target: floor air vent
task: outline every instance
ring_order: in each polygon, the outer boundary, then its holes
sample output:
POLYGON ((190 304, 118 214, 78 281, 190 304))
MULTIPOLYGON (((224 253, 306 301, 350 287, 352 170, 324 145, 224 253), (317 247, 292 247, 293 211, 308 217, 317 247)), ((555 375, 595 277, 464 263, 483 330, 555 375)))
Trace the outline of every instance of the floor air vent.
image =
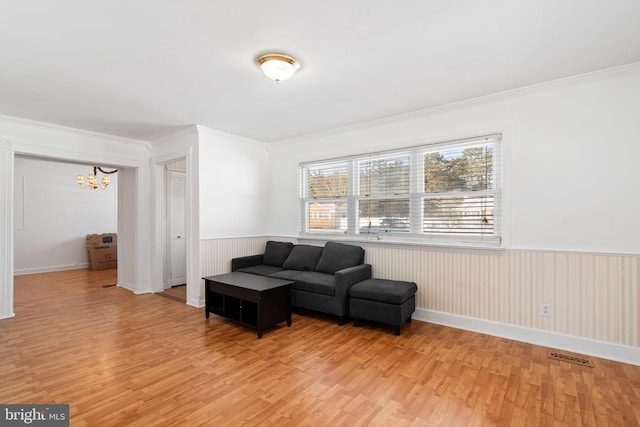
POLYGON ((114 287, 117 285, 115 284, 109 284, 108 285, 104 285, 101 287, 105 288, 114 287))
POLYGON ((584 358, 571 356, 560 353, 551 350, 548 354, 549 358, 568 362, 576 364, 583 366, 594 367, 592 362, 584 358))

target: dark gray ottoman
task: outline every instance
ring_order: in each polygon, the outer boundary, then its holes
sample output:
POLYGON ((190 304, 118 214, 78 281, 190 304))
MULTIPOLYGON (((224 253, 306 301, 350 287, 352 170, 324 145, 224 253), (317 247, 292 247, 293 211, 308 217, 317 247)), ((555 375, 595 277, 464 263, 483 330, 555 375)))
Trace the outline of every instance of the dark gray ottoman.
POLYGON ((415 294, 418 286, 413 282, 398 281, 382 279, 368 279, 353 285, 350 289, 349 314, 354 320, 354 326, 360 326, 360 320, 368 320, 393 325, 395 335, 400 335, 400 327, 404 321, 410 323, 412 314, 415 310, 415 294))

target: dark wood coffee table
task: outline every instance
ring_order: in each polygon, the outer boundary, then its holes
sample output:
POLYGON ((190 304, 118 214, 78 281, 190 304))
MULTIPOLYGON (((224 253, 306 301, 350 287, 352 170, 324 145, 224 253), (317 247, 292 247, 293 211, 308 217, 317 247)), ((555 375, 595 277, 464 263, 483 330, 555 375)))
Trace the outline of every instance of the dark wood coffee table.
POLYGON ((290 293, 290 285, 295 282, 239 272, 205 277, 205 316, 209 319, 209 313, 213 313, 256 329, 258 338, 262 338, 263 330, 271 327, 282 321, 286 321, 288 327, 292 324, 290 293))

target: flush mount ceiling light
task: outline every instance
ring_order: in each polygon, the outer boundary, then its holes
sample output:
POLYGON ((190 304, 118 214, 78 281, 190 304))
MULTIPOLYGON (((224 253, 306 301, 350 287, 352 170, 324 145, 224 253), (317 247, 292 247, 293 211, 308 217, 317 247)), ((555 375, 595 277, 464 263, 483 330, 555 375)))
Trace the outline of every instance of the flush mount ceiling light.
POLYGON ((293 57, 279 53, 270 53, 259 56, 256 60, 257 65, 261 68, 265 75, 274 81, 279 82, 291 78, 300 67, 300 65, 293 57))

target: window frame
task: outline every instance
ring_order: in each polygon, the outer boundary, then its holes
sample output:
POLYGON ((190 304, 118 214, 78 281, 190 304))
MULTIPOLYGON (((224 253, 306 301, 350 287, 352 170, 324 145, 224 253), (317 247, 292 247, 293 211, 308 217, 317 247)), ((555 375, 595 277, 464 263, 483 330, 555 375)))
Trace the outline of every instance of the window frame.
POLYGON ((502 133, 495 133, 480 136, 413 146, 316 161, 301 162, 299 166, 301 229, 299 236, 304 239, 367 241, 382 241, 392 243, 427 245, 497 247, 501 247, 504 234, 503 229, 502 212, 504 208, 502 181, 502 133), (425 192, 425 156, 429 153, 442 152, 446 150, 459 150, 491 145, 491 187, 477 190, 459 191, 455 189, 443 192, 425 192), (449 235, 435 232, 425 233, 424 212, 425 208, 424 201, 431 198, 454 199, 480 195, 493 197, 492 219, 493 223, 490 233, 475 232, 449 235), (409 155, 409 193, 398 194, 359 195, 359 165, 363 162, 381 159, 398 158, 404 155, 409 155), (391 200, 394 199, 409 199, 409 232, 382 232, 369 234, 361 233, 359 210, 360 202, 368 200, 391 200), (308 188, 306 170, 312 168, 347 163, 348 189, 346 196, 335 198, 310 198, 307 192, 308 188), (326 231, 312 230, 309 226, 309 207, 314 203, 346 203, 346 227, 339 230, 326 231))

